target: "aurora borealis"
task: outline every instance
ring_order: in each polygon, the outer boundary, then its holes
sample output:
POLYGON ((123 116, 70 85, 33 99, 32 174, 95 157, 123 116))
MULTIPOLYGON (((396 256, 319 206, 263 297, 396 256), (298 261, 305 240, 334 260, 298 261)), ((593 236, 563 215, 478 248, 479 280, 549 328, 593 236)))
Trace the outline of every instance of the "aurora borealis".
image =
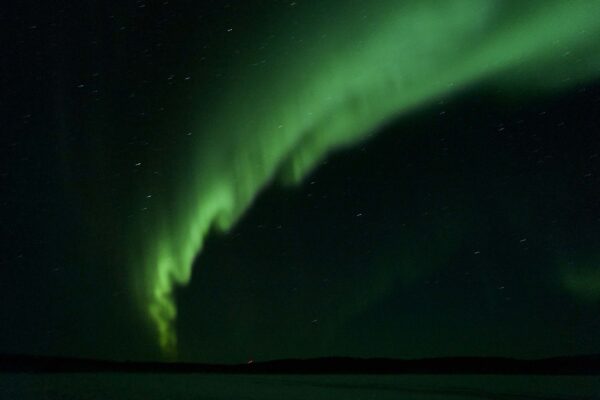
MULTIPOLYGON (((6 277, 18 282, 3 302, 25 310, 22 316, 3 310, 20 333, 39 327, 47 339, 31 334, 23 346, 33 351, 159 357, 217 361, 333 354, 409 356, 455 354, 554 354, 563 335, 572 338, 558 352, 598 352, 600 344, 589 329, 599 326, 598 213, 596 166, 600 161, 596 136, 600 63, 600 3, 592 1, 362 1, 205 2, 195 5, 97 5, 21 11, 14 23, 26 32, 14 50, 15 72, 27 85, 11 85, 17 117, 8 117, 12 147, 30 149, 11 153, 4 176, 11 193, 2 210, 17 230, 5 230, 5 265, 29 264, 6 277), (549 323, 523 313, 545 307, 565 307, 565 318, 549 324, 557 332, 530 352, 519 328, 528 318, 539 333, 549 323), (505 328, 499 330, 506 339, 470 348, 466 344, 493 331, 495 312, 505 328), (430 338, 409 351, 401 347, 409 320, 421 330, 405 334, 430 338), (54 307, 46 321, 28 317, 45 302, 26 295, 38 292, 54 307), (440 327, 459 344, 446 349, 431 336, 440 327), (437 307, 438 298, 472 290, 476 294, 437 307), (537 121, 539 103, 553 110, 551 122, 537 121), (134 351, 123 343, 144 331, 134 351), (119 336, 117 350, 89 350, 110 348, 111 335, 119 336), (444 155, 436 153, 437 136, 444 138, 444 155), (82 337, 72 349, 62 338, 82 337), (509 138, 516 137, 514 149, 496 137, 509 138), (39 276, 41 281, 32 285, 24 276, 39 276), (303 284, 306 294, 293 301, 303 284), (432 318, 415 323, 423 312, 432 318), (455 307, 462 317, 450 318, 455 307), (105 327, 89 334, 98 323, 105 327)), ((11 348, 19 334, 8 331, 2 336, 11 348)))
MULTIPOLYGON (((158 329, 161 347, 170 353, 176 347, 174 287, 188 283, 192 273, 192 265, 211 227, 227 232, 263 187, 277 175, 296 183, 330 151, 352 144, 371 133, 391 118, 430 99, 462 88, 470 83, 510 71, 515 64, 524 65, 537 75, 539 70, 553 66, 549 79, 554 85, 559 77, 552 77, 554 65, 563 63, 567 49, 593 54, 600 29, 597 19, 600 9, 597 4, 582 4, 578 7, 562 2, 549 11, 547 6, 523 10, 509 18, 502 16, 503 8, 496 2, 464 1, 436 4, 400 5, 394 1, 369 6, 368 22, 361 22, 360 8, 339 10, 339 20, 329 27, 311 23, 305 44, 294 49, 294 43, 276 43, 287 51, 255 69, 234 58, 230 63, 244 65, 233 70, 237 75, 219 102, 200 120, 198 129, 212 141, 199 147, 199 154, 189 167, 194 170, 193 177, 179 196, 175 195, 174 205, 185 205, 152 229, 156 234, 155 241, 143 246, 148 250, 143 259, 149 312, 158 329), (315 41, 314 32, 327 36, 327 40, 315 41), (348 37, 348 25, 353 27, 352 37, 348 37)), ((583 71, 567 72, 574 81, 598 71, 598 64, 584 59, 583 71)))

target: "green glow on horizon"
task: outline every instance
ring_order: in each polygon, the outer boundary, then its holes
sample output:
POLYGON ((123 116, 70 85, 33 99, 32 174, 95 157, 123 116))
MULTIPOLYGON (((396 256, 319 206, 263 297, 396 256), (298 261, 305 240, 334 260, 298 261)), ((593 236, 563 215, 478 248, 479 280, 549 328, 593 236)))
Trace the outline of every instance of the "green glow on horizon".
POLYGON ((261 190, 275 179, 291 184, 297 183, 329 153, 352 145, 374 133, 381 125, 417 107, 476 83, 496 81, 500 84, 559 87, 594 77, 600 68, 600 1, 532 1, 511 3, 487 0, 463 0, 448 2, 402 2, 385 0, 369 3, 367 11, 341 5, 339 13, 327 21, 306 24, 304 41, 296 42, 280 38, 267 63, 255 67, 242 56, 231 60, 231 81, 219 99, 202 99, 205 109, 198 121, 200 135, 193 160, 189 160, 188 179, 182 178, 165 202, 164 212, 148 232, 142 247, 143 257, 136 283, 140 288, 140 302, 158 331, 159 344, 166 355, 175 355, 177 344, 175 325, 177 311, 173 289, 190 281, 193 261, 201 251, 205 240, 211 230, 227 231, 248 208, 261 190))

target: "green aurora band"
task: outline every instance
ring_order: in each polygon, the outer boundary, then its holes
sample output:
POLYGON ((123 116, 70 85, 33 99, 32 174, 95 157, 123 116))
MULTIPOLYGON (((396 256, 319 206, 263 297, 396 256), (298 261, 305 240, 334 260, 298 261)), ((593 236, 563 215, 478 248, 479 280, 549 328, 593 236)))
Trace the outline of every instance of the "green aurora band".
MULTIPOLYGON (((269 50, 263 61, 251 50, 228 53, 226 81, 218 96, 201 96, 198 115, 194 116, 199 134, 191 154, 183 165, 187 173, 163 201, 163 208, 154 222, 146 222, 142 259, 138 254, 131 256, 139 266, 134 281, 141 307, 157 330, 160 347, 168 358, 175 356, 177 346, 175 288, 190 282, 193 264, 211 230, 227 232, 249 206, 260 191, 275 180, 288 184, 297 183, 329 153, 353 145, 375 133, 381 126, 402 114, 476 83, 492 83, 516 91, 525 86, 532 90, 560 88, 594 78, 600 70, 600 1, 506 1, 476 0, 403 2, 385 0, 373 2, 311 2, 295 5, 295 32, 291 35, 285 21, 275 20, 269 50), (324 9, 336 14, 323 15, 324 9)), ((266 28, 258 28, 253 41, 265 34, 266 28)))

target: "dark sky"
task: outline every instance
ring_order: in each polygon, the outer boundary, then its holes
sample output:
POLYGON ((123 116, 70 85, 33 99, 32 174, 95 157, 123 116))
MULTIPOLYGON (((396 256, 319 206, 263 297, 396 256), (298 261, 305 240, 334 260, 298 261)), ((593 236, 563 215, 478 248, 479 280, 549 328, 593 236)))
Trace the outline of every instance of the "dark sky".
MULTIPOLYGON (((354 15, 369 15, 369 2, 352 2, 337 15, 338 2, 185 2, 85 2, 22 3, 0 13, 0 23, 10 31, 2 67, 0 198, 0 352, 130 359, 161 359, 156 329, 139 300, 154 272, 145 272, 154 242, 189 248, 176 231, 194 219, 195 193, 203 193, 209 169, 224 164, 244 171, 214 176, 242 189, 231 215, 241 217, 225 232, 217 232, 215 220, 193 262, 191 281, 173 289, 178 359, 189 361, 234 362, 294 357, 343 356, 415 358, 454 355, 535 357, 600 352, 600 85, 581 65, 525 63, 509 75, 475 76, 456 89, 437 92, 382 120, 351 146, 332 144, 310 166, 310 173, 291 186, 275 182, 281 170, 256 161, 244 140, 260 143, 273 137, 229 134, 222 119, 238 120, 230 126, 264 126, 282 110, 302 108, 302 72, 330 68, 342 86, 354 83, 350 68, 334 62, 363 60, 369 72, 370 49, 356 37, 366 36, 379 25, 358 26, 356 35, 324 29, 332 17, 339 31, 347 30, 354 15), (296 64, 312 54, 310 38, 335 37, 314 51, 323 59, 310 59, 290 73, 290 88, 268 78, 275 71, 287 83, 286 63, 296 64), (527 85, 564 68, 569 84, 527 85), (270 173, 261 184, 234 178, 253 168, 270 173), (344 47, 347 40, 357 44, 358 58, 341 51, 331 62, 329 47, 344 47), (165 221, 169 236, 146 219, 165 221), (273 72, 245 72, 263 63, 273 72), (204 161, 206 153, 215 156, 214 165, 204 161)), ((356 95, 337 112, 324 112, 329 125, 317 125, 309 139, 325 137, 338 120, 360 123, 395 101, 396 89, 378 89, 376 108, 370 93, 356 95)), ((513 14, 501 9, 490 31, 497 34, 506 15, 513 14)), ((579 59, 597 73, 599 64, 579 59)))

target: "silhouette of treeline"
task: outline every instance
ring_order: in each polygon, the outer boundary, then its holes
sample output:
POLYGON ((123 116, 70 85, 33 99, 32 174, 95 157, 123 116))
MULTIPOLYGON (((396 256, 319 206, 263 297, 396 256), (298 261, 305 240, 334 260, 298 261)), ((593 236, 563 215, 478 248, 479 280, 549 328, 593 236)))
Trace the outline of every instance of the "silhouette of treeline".
POLYGON ((382 358, 370 358, 366 359, 338 357, 307 359, 288 359, 242 364, 211 364, 176 362, 152 362, 118 361, 21 355, 0 355, 0 372, 59 373, 84 372, 161 373, 207 373, 230 374, 534 374, 557 375, 581 375, 600 374, 600 355, 558 357, 532 360, 491 357, 451 357, 407 360, 382 358))

